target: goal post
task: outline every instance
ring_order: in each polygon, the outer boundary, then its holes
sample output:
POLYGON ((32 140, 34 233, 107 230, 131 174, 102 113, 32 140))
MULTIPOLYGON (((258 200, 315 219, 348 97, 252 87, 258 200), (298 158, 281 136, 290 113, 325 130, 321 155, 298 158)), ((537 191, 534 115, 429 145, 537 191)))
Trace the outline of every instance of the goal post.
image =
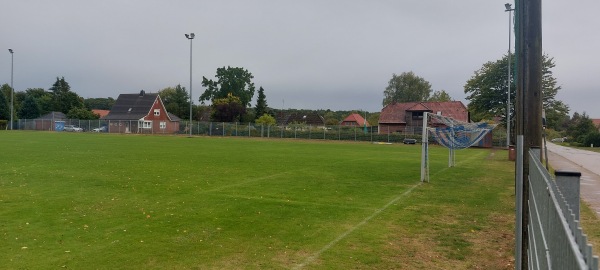
POLYGON ((495 128, 496 124, 489 124, 485 122, 470 123, 459 121, 450 117, 424 112, 423 120, 422 141, 421 166, 421 182, 429 181, 429 136, 432 136, 438 144, 449 149, 448 167, 455 167, 455 150, 464 149, 473 146, 483 139, 491 130, 495 128))
POLYGON ((427 127, 428 117, 428 112, 424 112, 423 120, 422 135, 422 143, 421 164, 421 182, 425 182, 425 181, 429 182, 429 177, 428 156, 428 131, 427 127))

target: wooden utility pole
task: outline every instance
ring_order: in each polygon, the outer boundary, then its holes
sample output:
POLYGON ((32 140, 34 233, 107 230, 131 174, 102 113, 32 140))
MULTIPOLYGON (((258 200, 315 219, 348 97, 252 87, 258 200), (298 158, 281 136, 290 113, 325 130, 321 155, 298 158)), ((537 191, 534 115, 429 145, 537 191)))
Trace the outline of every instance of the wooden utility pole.
POLYGON ((523 185, 522 244, 521 265, 522 269, 528 269, 528 244, 529 203, 529 167, 528 152, 531 147, 540 147, 542 143, 542 41, 541 0, 516 0, 516 43, 517 65, 517 97, 515 110, 517 115, 516 124, 516 134, 524 137, 523 156, 523 185))

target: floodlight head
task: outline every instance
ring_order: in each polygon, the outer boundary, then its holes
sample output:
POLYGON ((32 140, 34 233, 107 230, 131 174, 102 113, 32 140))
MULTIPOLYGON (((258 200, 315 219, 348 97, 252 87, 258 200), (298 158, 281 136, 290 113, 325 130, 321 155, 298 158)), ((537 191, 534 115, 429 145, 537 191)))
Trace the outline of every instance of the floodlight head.
POLYGON ((195 34, 193 33, 190 34, 191 39, 193 39, 195 36, 195 34))
POLYGON ((12 49, 8 49, 11 54, 13 54, 13 50, 12 49))
POLYGON ((190 39, 189 38, 189 35, 187 34, 185 34, 186 38, 190 39))
POLYGON ((506 3, 505 6, 506 10, 504 11, 510 11, 514 9, 511 8, 511 4, 510 3, 506 3))

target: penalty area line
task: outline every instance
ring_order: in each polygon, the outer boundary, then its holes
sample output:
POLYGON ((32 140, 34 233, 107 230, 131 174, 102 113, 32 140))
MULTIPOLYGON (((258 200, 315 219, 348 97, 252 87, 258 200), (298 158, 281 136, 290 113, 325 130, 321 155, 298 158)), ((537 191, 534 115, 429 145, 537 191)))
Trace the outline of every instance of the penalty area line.
POLYGON ((421 181, 401 194, 394 198, 382 207, 374 211, 374 213, 367 217, 359 223, 340 235, 335 239, 330 242, 318 251, 306 259, 300 264, 296 265, 293 269, 301 269, 314 261, 323 253, 328 250, 351 233, 365 224, 385 210, 390 206, 409 194, 416 188, 422 184, 421 181))

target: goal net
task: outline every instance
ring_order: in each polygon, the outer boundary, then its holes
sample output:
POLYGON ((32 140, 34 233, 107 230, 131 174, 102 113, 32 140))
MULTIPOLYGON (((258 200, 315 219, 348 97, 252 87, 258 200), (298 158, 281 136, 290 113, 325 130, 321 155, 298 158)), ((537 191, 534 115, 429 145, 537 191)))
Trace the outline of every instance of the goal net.
POLYGON ((448 162, 450 168, 455 166, 455 159, 454 150, 463 149, 473 146, 483 139, 496 125, 483 122, 471 123, 463 122, 449 117, 425 112, 423 119, 422 149, 421 180, 429 182, 429 150, 428 143, 430 135, 438 144, 449 149, 449 158, 448 162))

